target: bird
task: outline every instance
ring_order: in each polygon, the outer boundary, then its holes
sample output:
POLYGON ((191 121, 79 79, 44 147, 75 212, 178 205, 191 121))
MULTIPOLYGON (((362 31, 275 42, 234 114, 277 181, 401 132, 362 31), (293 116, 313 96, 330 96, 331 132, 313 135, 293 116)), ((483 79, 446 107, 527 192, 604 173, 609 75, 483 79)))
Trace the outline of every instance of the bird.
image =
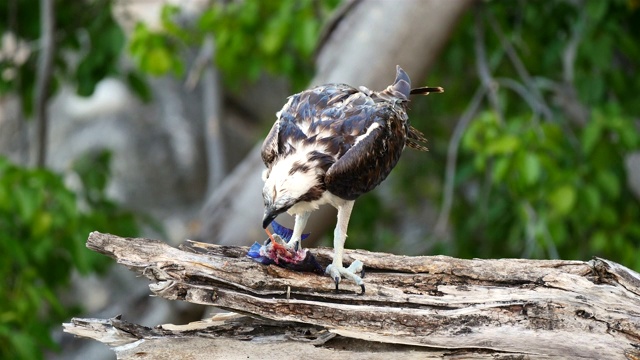
POLYGON ((346 84, 334 83, 314 87, 291 96, 281 110, 276 113, 277 118, 261 147, 261 157, 266 168, 262 173, 264 212, 262 225, 265 230, 278 215, 286 212, 295 217, 292 237, 284 246, 293 251, 299 249, 302 233, 312 212, 325 203, 337 208, 337 221, 333 236, 334 253, 332 263, 326 267, 325 273, 333 279, 337 292, 342 278, 349 279, 361 287, 361 294, 365 294, 364 275, 364 264, 356 259, 347 269, 343 265, 343 255, 348 225, 355 200, 360 196, 374 189, 385 179, 396 165, 405 147, 426 151, 424 134, 410 125, 407 113, 410 95, 425 95, 444 92, 443 87, 422 87, 411 89, 411 79, 400 66, 396 66, 395 81, 382 91, 373 91, 363 86, 356 88, 346 84))

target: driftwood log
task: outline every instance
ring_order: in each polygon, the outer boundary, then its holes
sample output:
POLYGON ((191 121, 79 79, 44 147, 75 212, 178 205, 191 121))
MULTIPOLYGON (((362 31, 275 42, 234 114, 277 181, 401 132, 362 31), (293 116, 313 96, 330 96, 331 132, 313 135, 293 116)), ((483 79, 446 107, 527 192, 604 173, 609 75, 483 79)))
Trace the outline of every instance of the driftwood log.
MULTIPOLYGON (((90 234, 87 245, 91 249, 107 255, 151 280, 150 289, 156 296, 213 306, 235 312, 188 325, 161 325, 151 329, 119 319, 74 319, 64 327, 66 332, 99 340, 113 347, 119 359, 164 358, 282 359, 302 356, 311 359, 325 359, 346 356, 353 358, 386 359, 396 355, 405 358, 570 359, 640 359, 640 275, 614 262, 598 258, 588 261, 502 259, 498 260, 465 260, 442 256, 409 257, 355 250, 346 250, 345 263, 358 259, 366 264, 367 293, 359 297, 359 287, 344 281, 337 294, 329 277, 290 271, 273 265, 265 266, 246 258, 247 247, 213 245, 189 241, 177 249, 157 240, 127 238, 94 232, 90 234)), ((331 249, 311 249, 323 266, 330 262, 331 249)))

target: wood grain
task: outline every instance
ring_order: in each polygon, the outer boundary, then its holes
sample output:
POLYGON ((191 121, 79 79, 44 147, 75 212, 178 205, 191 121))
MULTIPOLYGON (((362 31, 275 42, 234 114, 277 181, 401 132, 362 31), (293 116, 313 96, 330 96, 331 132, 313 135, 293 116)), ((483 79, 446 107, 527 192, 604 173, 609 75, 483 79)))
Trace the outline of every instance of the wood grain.
MULTIPOLYGON (((88 248, 107 255, 151 280, 150 289, 153 294, 164 298, 214 306, 241 314, 277 322, 302 324, 323 329, 342 338, 414 347, 487 354, 520 354, 532 358, 569 358, 640 359, 640 275, 618 264, 599 258, 587 261, 501 259, 497 260, 466 260, 440 256, 409 257, 355 250, 346 250, 345 263, 358 259, 365 262, 367 293, 358 297, 359 287, 344 282, 339 293, 333 292, 333 283, 328 277, 290 271, 273 265, 263 266, 246 257, 247 248, 215 245, 188 241, 178 249, 156 240, 125 238, 93 231, 87 243, 88 248)), ((331 249, 311 249, 323 266, 330 262, 331 249)))

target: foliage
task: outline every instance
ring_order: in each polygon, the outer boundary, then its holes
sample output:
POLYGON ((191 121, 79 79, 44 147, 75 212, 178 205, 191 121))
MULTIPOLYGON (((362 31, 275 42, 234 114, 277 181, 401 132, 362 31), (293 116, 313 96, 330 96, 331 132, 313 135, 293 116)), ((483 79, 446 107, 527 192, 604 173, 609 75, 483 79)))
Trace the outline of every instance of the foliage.
POLYGON ((503 249, 529 257, 589 258, 593 254, 616 260, 640 269, 640 259, 634 254, 640 238, 640 223, 636 222, 640 214, 640 205, 625 185, 624 155, 640 146, 640 137, 631 120, 622 116, 617 108, 610 106, 603 110, 595 109, 591 119, 580 133, 579 144, 575 144, 570 137, 565 136, 559 124, 550 122, 539 124, 532 123, 528 118, 512 118, 502 127, 491 112, 482 113, 467 131, 461 147, 474 157, 470 174, 482 176, 490 192, 483 204, 476 199, 465 199, 470 208, 485 207, 485 211, 458 226, 461 231, 474 231, 481 226, 486 231, 476 234, 476 241, 491 245, 475 252, 487 256, 503 249), (491 239, 503 239, 500 243, 492 242, 491 239))
POLYGON ((179 11, 176 7, 166 6, 162 13, 162 30, 153 32, 146 24, 138 24, 131 39, 130 50, 140 69, 155 75, 160 75, 170 72, 181 75, 184 70, 182 55, 178 50, 194 45, 201 46, 207 36, 212 36, 215 40, 215 55, 216 65, 224 75, 225 84, 236 90, 243 81, 255 81, 263 71, 284 75, 291 79, 296 89, 306 85, 312 74, 313 69, 311 60, 322 23, 326 18, 330 10, 338 4, 336 0, 319 2, 311 0, 297 1, 293 0, 273 1, 249 0, 245 1, 214 2, 189 26, 178 25, 179 11))
POLYGON ((62 303, 58 296, 60 291, 68 286, 73 269, 83 274, 105 270, 109 262, 107 258, 84 248, 86 238, 90 231, 112 232, 127 236, 135 236, 139 231, 133 214, 120 209, 104 195, 109 174, 110 154, 104 153, 96 157, 82 159, 74 165, 74 173, 80 180, 82 187, 77 195, 66 187, 61 176, 50 171, 41 169, 26 169, 13 164, 0 156, 0 276, 3 280, 0 290, 0 358, 40 359, 45 348, 55 349, 56 345, 50 337, 49 333, 53 327, 59 327, 61 322, 79 311, 77 307, 70 307, 62 303))
MULTIPOLYGON (((387 251, 392 248, 396 238, 393 231, 392 215, 392 211, 385 207, 380 198, 374 193, 368 193, 358 199, 355 205, 354 215, 350 218, 349 229, 349 247, 354 248, 365 248, 371 251, 387 251)), ((333 238, 333 231, 327 233, 329 239, 333 238)), ((326 245, 333 246, 331 241, 326 245)))
MULTIPOLYGON (((54 38, 55 45, 54 62, 54 91, 64 80, 75 84, 79 95, 87 96, 92 94, 98 82, 107 76, 123 76, 141 97, 148 98, 148 89, 139 74, 134 71, 129 71, 122 74, 119 59, 125 44, 124 34, 112 17, 111 8, 112 0, 84 1, 73 2, 73 6, 62 0, 54 0, 56 32, 54 38)), ((0 32, 3 36, 0 53, 0 95, 10 92, 17 93, 21 98, 24 112, 28 115, 33 111, 35 79, 37 60, 39 54, 40 16, 38 0, 0 1, 0 32)))
POLYGON ((639 87, 640 43, 636 42, 640 27, 640 11, 623 1, 588 0, 575 2, 485 2, 464 17, 453 39, 426 83, 443 86, 447 91, 440 97, 412 103, 415 110, 410 116, 415 126, 426 131, 430 140, 429 159, 410 163, 400 161, 397 192, 423 200, 442 199, 444 186, 441 177, 445 170, 449 141, 456 121, 467 108, 477 89, 488 89, 479 82, 478 68, 484 66, 490 74, 491 88, 495 90, 495 104, 487 96, 466 130, 459 146, 450 223, 454 241, 440 240, 439 251, 462 257, 519 257, 588 259, 594 255, 607 257, 640 271, 640 259, 635 254, 640 244, 640 202, 628 189, 624 157, 631 152, 640 150, 640 135, 637 122, 640 109, 635 90, 639 87), (486 57, 474 50, 478 45, 485 50, 486 57))
POLYGON ((138 67, 151 75, 158 76, 171 72, 175 75, 182 75, 184 71, 184 66, 180 50, 180 45, 185 46, 187 42, 191 42, 190 37, 181 29, 173 24, 173 18, 178 12, 178 7, 167 5, 162 9, 161 19, 161 23, 165 31, 159 32, 154 32, 144 23, 137 23, 131 38, 129 45, 129 51, 138 67))

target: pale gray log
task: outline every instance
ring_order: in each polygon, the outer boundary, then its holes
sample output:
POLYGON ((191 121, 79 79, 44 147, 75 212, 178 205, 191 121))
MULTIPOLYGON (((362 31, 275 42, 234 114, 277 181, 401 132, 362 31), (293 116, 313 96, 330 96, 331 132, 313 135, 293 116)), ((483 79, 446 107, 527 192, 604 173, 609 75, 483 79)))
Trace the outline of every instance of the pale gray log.
MULTIPOLYGON (((588 261, 502 259, 498 260, 464 260, 441 256, 410 257, 356 250, 345 251, 345 261, 362 260, 368 267, 366 295, 357 296, 358 286, 343 281, 339 294, 334 292, 332 280, 325 276, 291 271, 273 265, 265 266, 245 257, 247 248, 188 242, 179 250, 157 240, 129 239, 93 232, 86 243, 89 248, 107 255, 151 280, 150 289, 156 295, 169 299, 209 305, 274 321, 293 322, 319 327, 346 338, 466 352, 479 350, 496 355, 507 353, 532 358, 637 359, 640 355, 640 275, 616 263, 598 258, 588 261)), ((330 262, 332 249, 321 248, 312 251, 324 266, 330 262)))
MULTIPOLYGON (((92 338, 112 347, 119 360, 137 360, 141 358, 158 359, 180 359, 203 360, 219 359, 232 360, 248 359, 279 360, 293 358, 290 354, 304 354, 304 359, 321 360, 340 358, 378 360, 387 360, 401 353, 402 359, 414 360, 435 359, 470 359, 499 359, 503 357, 477 350, 461 351, 440 350, 422 347, 364 341, 342 337, 321 328, 303 324, 259 320, 234 313, 216 314, 213 318, 179 326, 168 324, 161 325, 152 329, 129 323, 118 318, 104 320, 96 319, 74 319, 69 323, 64 324, 65 331, 82 337, 92 338)), ((515 354, 504 354, 506 358, 515 354)))

